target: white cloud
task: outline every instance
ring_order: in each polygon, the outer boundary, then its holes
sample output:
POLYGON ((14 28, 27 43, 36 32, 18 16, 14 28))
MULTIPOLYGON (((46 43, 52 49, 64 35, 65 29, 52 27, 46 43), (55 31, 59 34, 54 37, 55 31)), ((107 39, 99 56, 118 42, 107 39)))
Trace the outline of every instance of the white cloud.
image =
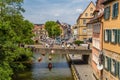
POLYGON ((53 15, 55 16, 56 17, 60 16, 61 15, 57 13, 53 15))
POLYGON ((90 0, 68 0, 62 1, 64 0, 58 0, 58 3, 56 0, 54 3, 54 0, 25 0, 24 7, 26 11, 24 14, 24 17, 34 23, 43 23, 47 21, 48 20, 60 20, 61 22, 65 22, 69 24, 75 24, 76 20, 81 12, 83 11, 88 4, 89 1, 90 3, 90 0))
POLYGON ((81 13, 83 10, 80 8, 76 9, 77 14, 78 13, 81 13))

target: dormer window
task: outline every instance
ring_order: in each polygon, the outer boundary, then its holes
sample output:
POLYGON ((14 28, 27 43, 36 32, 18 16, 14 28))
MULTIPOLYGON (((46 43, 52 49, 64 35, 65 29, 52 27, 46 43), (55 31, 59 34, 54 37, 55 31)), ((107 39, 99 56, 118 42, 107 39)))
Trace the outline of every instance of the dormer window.
POLYGON ((88 16, 88 13, 85 13, 85 16, 88 16))
POLYGON ((93 11, 93 8, 90 8, 90 11, 93 11))

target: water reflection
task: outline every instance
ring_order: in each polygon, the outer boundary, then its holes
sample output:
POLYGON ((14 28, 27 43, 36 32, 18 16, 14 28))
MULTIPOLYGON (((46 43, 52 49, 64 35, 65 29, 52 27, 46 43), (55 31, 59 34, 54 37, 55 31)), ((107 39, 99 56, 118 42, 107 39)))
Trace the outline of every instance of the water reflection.
POLYGON ((70 69, 68 64, 67 63, 66 58, 64 54, 53 54, 45 53, 45 56, 44 56, 39 52, 38 52, 34 54, 34 58, 31 70, 20 73, 18 75, 14 80, 73 80, 72 77, 70 69), (50 57, 51 55, 51 60, 49 59, 50 57), (40 62, 39 60, 40 58, 40 62))

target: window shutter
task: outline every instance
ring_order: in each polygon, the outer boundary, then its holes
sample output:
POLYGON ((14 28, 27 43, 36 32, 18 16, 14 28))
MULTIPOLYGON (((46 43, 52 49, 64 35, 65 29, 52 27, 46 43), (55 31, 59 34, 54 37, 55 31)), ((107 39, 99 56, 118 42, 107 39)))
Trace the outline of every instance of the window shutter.
POLYGON ((109 58, 107 57, 106 56, 107 60, 107 69, 109 72, 109 58))
POLYGON ((117 1, 116 6, 116 16, 118 16, 118 11, 119 3, 117 1))
POLYGON ((107 34, 106 32, 107 38, 108 43, 109 41, 109 30, 106 30, 107 34))
POLYGON ((112 7, 112 16, 114 19, 115 15, 115 3, 112 7))
POLYGON ((118 76, 119 74, 119 62, 116 61, 115 64, 115 75, 118 76))
POLYGON ((118 75, 120 79, 120 62, 118 62, 118 72, 119 74, 118 75))
POLYGON ((106 19, 106 7, 104 10, 104 19, 106 19))
POLYGON ((105 66, 106 56, 104 56, 104 58, 103 65, 105 69, 105 66))
POLYGON ((109 69, 107 70, 111 71, 111 58, 109 58, 109 62, 108 66, 109 64, 109 69))
POLYGON ((111 42, 111 37, 112 39, 111 34, 111 30, 109 30, 108 33, 108 41, 111 42))
POLYGON ((115 31, 115 42, 116 44, 118 40, 117 39, 117 34, 118 36, 117 32, 117 28, 115 31))
POLYGON ((108 18, 106 19, 109 19, 110 15, 110 5, 108 8, 108 18))
POLYGON ((104 30, 104 41, 106 41, 106 36, 105 33, 106 35, 106 30, 104 30))
POLYGON ((118 43, 120 43, 120 28, 118 31, 118 43))

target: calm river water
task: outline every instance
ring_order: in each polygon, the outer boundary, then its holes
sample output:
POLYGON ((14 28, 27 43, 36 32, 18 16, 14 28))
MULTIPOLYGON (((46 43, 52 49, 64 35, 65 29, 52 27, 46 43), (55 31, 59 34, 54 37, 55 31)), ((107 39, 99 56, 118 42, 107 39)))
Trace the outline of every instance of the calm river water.
POLYGON ((34 59, 31 70, 19 73, 18 72, 18 76, 13 80, 73 80, 72 76, 71 71, 68 64, 66 59, 65 54, 53 54, 51 55, 52 59, 51 62, 48 57, 49 57, 49 53, 48 53, 44 56, 39 53, 41 52, 37 52, 35 53, 34 54, 34 59), (51 71, 48 67, 48 63, 52 63, 52 68, 51 71), (39 62, 38 63, 38 58, 40 57, 43 59, 39 62))

